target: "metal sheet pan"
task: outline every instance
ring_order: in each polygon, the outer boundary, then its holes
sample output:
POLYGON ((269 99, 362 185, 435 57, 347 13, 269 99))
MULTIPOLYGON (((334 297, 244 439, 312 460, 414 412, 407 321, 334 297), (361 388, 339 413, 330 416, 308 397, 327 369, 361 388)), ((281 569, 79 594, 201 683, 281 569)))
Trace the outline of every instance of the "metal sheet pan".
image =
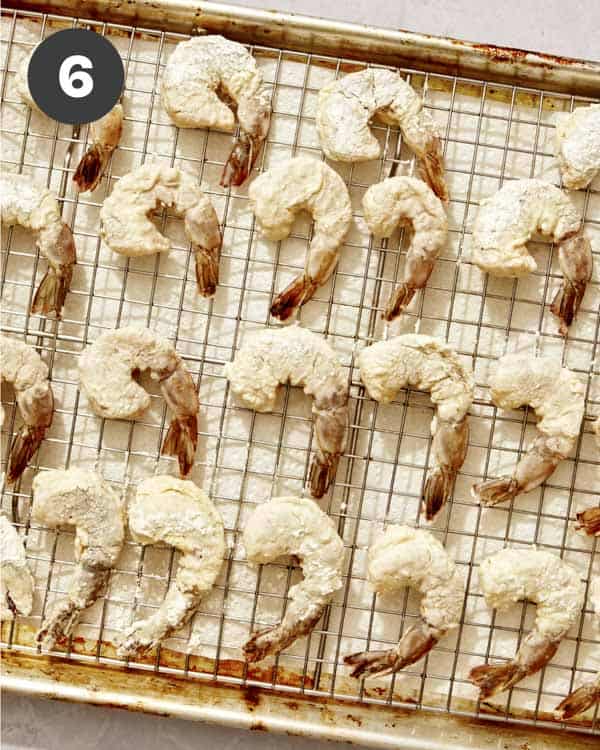
MULTIPOLYGON (((29 693, 243 726, 354 741, 381 747, 431 748, 496 747, 500 722, 505 748, 597 746, 600 721, 596 712, 560 727, 549 711, 572 686, 591 674, 597 639, 588 608, 546 673, 491 703, 477 704, 464 677, 468 666, 511 651, 531 622, 532 607, 522 606, 510 620, 487 616, 476 583, 477 564, 485 552, 507 543, 535 542, 577 563, 585 581, 599 565, 596 544, 572 534, 572 519, 580 504, 593 505, 600 463, 592 448, 591 421, 600 411, 598 356, 600 286, 597 271, 567 344, 558 336, 546 306, 558 274, 545 249, 531 286, 482 280, 467 261, 469 222, 482 193, 506 178, 551 172, 552 115, 600 95, 600 64, 209 3, 13 3, 3 10, 3 160, 5 168, 39 174, 59 193, 81 249, 81 271, 61 324, 27 313, 38 260, 26 239, 9 230, 2 247, 3 331, 34 343, 52 367, 53 382, 60 395, 59 422, 20 485, 2 492, 5 510, 17 500, 38 585, 38 607, 32 619, 2 626, 3 687, 29 693), (246 330, 266 322, 267 299, 300 262, 309 234, 301 227, 273 253, 258 240, 248 216, 244 189, 230 193, 214 188, 231 136, 177 132, 160 110, 157 87, 164 60, 181 33, 222 32, 249 45, 274 89, 274 122, 260 167, 286 153, 320 153, 314 138, 314 96, 324 81, 367 63, 398 66, 421 89, 444 134, 451 189, 452 241, 427 289, 412 308, 407 322, 452 341, 475 368, 478 387, 470 452, 476 462, 463 467, 452 507, 433 528, 458 556, 469 590, 461 631, 396 680, 359 685, 348 678, 340 660, 352 647, 393 642, 416 613, 414 599, 381 604, 370 595, 364 579, 364 553, 372 528, 385 519, 417 522, 420 488, 428 455, 429 400, 408 392, 392 407, 376 409, 366 398, 353 365, 357 348, 383 335, 378 314, 404 255, 404 237, 379 246, 362 231, 349 239, 335 278, 303 312, 302 323, 327 334, 347 364, 352 388, 352 427, 348 450, 326 508, 337 521, 350 553, 345 588, 311 638, 273 662, 247 668, 235 643, 258 623, 280 613, 295 572, 291 565, 272 566, 247 579, 238 534, 252 500, 303 487, 312 440, 309 413, 287 390, 272 423, 264 425, 232 402, 220 373, 246 330), (168 550, 146 551, 130 542, 106 598, 86 614, 76 638, 49 656, 39 654, 32 638, 47 605, 60 592, 72 565, 69 533, 52 534, 29 523, 30 483, 36 469, 89 461, 125 487, 159 466, 157 450, 166 418, 159 398, 152 416, 124 427, 95 419, 78 397, 73 368, 78 351, 103 328, 138 318, 158 325, 165 321, 198 381, 205 422, 196 479, 209 490, 225 516, 231 553, 213 599, 201 608, 194 627, 126 669, 113 650, 121 616, 156 605, 170 579, 174 560, 168 550), (58 27, 89 24, 115 41, 126 63, 126 136, 99 192, 82 198, 73 193, 69 180, 88 130, 58 126, 27 112, 10 91, 17 55, 58 27), (119 174, 145 158, 160 158, 198 170, 222 216, 226 237, 223 299, 202 306, 190 296, 186 246, 176 243, 172 263, 118 264, 97 239, 97 209, 119 174), (468 488, 476 476, 493 475, 498 462, 513 462, 528 441, 532 425, 526 414, 496 412, 486 387, 488 367, 510 341, 558 353, 587 383, 586 421, 575 455, 531 501, 484 514, 469 501, 468 488)), ((395 131, 380 127, 384 158, 368 167, 342 170, 357 207, 362 190, 392 169, 411 170, 412 162, 395 131)), ((600 246, 600 193, 595 185, 579 197, 596 255, 600 246)), ((173 217, 163 216, 163 228, 176 239, 173 217)), ((7 420, 5 441, 14 427, 14 417, 7 420)))

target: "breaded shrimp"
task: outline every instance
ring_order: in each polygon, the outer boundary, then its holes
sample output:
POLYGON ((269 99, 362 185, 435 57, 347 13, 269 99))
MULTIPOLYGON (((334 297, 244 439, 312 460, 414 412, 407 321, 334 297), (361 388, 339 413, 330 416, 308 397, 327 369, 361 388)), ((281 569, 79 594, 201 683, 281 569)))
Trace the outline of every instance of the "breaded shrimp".
POLYGON ((600 171, 600 104, 592 104, 574 109, 572 113, 557 113, 556 120, 555 154, 558 161, 564 186, 569 189, 585 189, 600 171))
POLYGON ((499 277, 520 277, 536 269, 537 265, 527 248, 527 243, 537 231, 559 243, 559 263, 563 276, 563 281, 550 308, 560 321, 560 332, 565 336, 579 308, 592 273, 592 253, 590 241, 580 233, 581 219, 578 211, 564 192, 553 185, 538 179, 528 179, 508 182, 490 198, 482 202, 473 226, 472 245, 472 260, 481 269, 499 277))
MULTIPOLYGON (((93 191, 97 186, 103 174, 113 152, 117 148, 122 134, 123 112, 121 104, 117 103, 104 117, 90 124, 90 135, 91 145, 80 161, 75 171, 73 178, 80 191, 93 191)), ((18 67, 15 77, 15 84, 16 90, 22 101, 36 111, 41 112, 31 94, 28 82, 28 68, 36 46, 29 55, 25 56, 18 67)))
POLYGON ((370 121, 376 117, 385 124, 399 127, 407 144, 419 159, 419 170, 423 178, 442 201, 447 202, 448 193, 444 178, 443 158, 439 133, 432 117, 424 107, 422 99, 397 72, 384 69, 369 68, 345 76, 323 87, 319 93, 316 124, 322 148, 328 159, 347 162, 361 162, 379 158, 381 150, 379 143, 370 130, 370 121))
POLYGON ((433 192, 422 180, 404 176, 388 178, 372 186, 366 191, 362 202, 365 221, 370 231, 377 236, 389 238, 399 224, 409 222, 415 232, 407 252, 403 283, 399 285, 391 295, 383 315, 384 320, 391 321, 400 315, 409 304, 417 290, 424 288, 433 269, 436 258, 446 242, 448 233, 448 223, 445 209, 442 203, 433 192))
POLYGON ((52 528, 67 526, 75 526, 75 565, 66 597, 57 601, 46 616, 36 639, 44 648, 51 649, 58 640, 65 639, 72 635, 83 610, 93 604, 105 592, 111 568, 115 565, 123 546, 125 535, 125 512, 123 500, 113 488, 96 473, 72 467, 68 470, 51 470, 38 473, 33 482, 33 503, 31 513, 32 521, 52 528))
POLYGON ((205 595, 211 590, 222 566, 225 550, 225 538, 222 518, 208 496, 191 481, 181 480, 169 475, 150 477, 140 483, 128 510, 130 532, 134 540, 142 544, 154 544, 161 542, 171 545, 181 553, 176 574, 159 608, 147 618, 133 623, 127 630, 118 651, 119 656, 132 656, 147 651, 189 621, 205 595))
POLYGON ((584 588, 577 570, 549 552, 533 548, 527 549, 504 548, 499 552, 485 559, 481 564, 479 572, 480 583, 487 605, 500 610, 510 609, 519 600, 526 599, 538 605, 533 629, 522 641, 515 658, 503 664, 483 664, 472 669, 468 679, 480 689, 480 699, 484 700, 515 685, 521 680, 543 668, 555 654, 562 639, 579 616, 584 600, 584 588))
MULTIPOLYGON (((555 716, 560 720, 567 720, 589 709, 597 703, 600 703, 600 670, 596 675, 595 679, 582 685, 566 697, 555 709, 555 716)), ((591 579, 590 586, 590 599, 595 612, 598 624, 600 624, 600 575, 591 579)))
POLYGON ((72 281, 73 268, 76 262, 76 251, 71 229, 62 219, 58 202, 51 192, 28 176, 4 172, 0 179, 0 215, 2 223, 6 226, 17 224, 33 232, 36 246, 42 256, 47 260, 49 267, 36 292, 32 303, 31 312, 45 314, 53 313, 59 318, 72 281))
POLYGON ((186 476, 192 468, 198 439, 197 418, 199 403, 195 384, 183 361, 171 344, 147 328, 128 326, 103 333, 81 353, 79 361, 80 386, 87 397, 91 408, 98 416, 114 419, 135 419, 143 414, 150 405, 151 398, 133 376, 148 369, 152 378, 159 381, 163 397, 174 414, 161 450, 163 455, 177 456, 181 475, 186 476))
POLYGON ((288 382, 293 386, 302 386, 305 394, 313 397, 313 411, 317 450, 311 465, 309 481, 311 495, 316 498, 322 497, 334 479, 339 459, 345 447, 348 418, 348 404, 349 388, 347 378, 334 351, 321 336, 299 326, 261 330, 250 334, 233 360, 225 366, 225 376, 229 379, 232 391, 246 407, 262 412, 273 411, 278 386, 288 382))
POLYGON ((49 375, 48 367, 35 350, 26 344, 14 338, 0 335, 0 381, 5 380, 11 383, 14 388, 18 407, 24 422, 12 444, 8 461, 7 483, 14 483, 20 476, 37 450, 52 422, 54 407, 54 401, 52 389, 48 379, 49 375))
POLYGON ((281 240, 289 235, 297 213, 303 210, 309 211, 314 220, 314 231, 306 259, 304 272, 297 276, 288 287, 277 295, 270 309, 271 314, 284 322, 313 296, 317 288, 328 280, 337 264, 339 256, 339 248, 346 236, 352 222, 352 210, 348 189, 339 175, 325 163, 309 157, 295 157, 275 166, 262 174, 250 184, 248 193, 251 208, 255 214, 258 225, 264 236, 270 240, 281 240))
POLYGON ((543 483, 553 472, 560 461, 567 457, 572 450, 579 435, 584 414, 585 390, 577 375, 562 366, 560 360, 550 357, 536 357, 523 353, 506 355, 498 360, 490 381, 491 397, 497 408, 514 409, 527 405, 531 406, 540 418, 537 427, 538 435, 523 457, 519 461, 512 476, 488 480, 473 486, 472 493, 474 498, 487 505, 493 505, 513 498, 517 495, 531 490, 543 483))
POLYGON ((22 540, 15 528, 4 515, 0 515, 0 621, 13 619, 17 614, 25 616, 30 615, 33 605, 33 594, 34 584, 32 575, 26 560, 26 555, 22 540))
POLYGON ((270 92, 264 85, 262 76, 253 57, 243 45, 218 35, 198 36, 178 44, 167 62, 163 76, 161 90, 163 105, 175 125, 185 128, 197 128, 212 127, 230 132, 234 130, 236 117, 239 124, 239 134, 223 171, 221 186, 240 186, 250 174, 268 133, 271 115, 270 92))
POLYGON ((151 219, 151 213, 161 205, 172 209, 184 218, 184 230, 194 252, 198 292, 206 298, 214 295, 218 280, 220 255, 222 239, 218 218, 211 202, 203 193, 193 177, 177 169, 156 164, 144 164, 121 178, 111 193, 105 200, 100 212, 102 237, 113 251, 132 257, 136 257, 170 251, 170 240, 160 233, 151 219))
POLYGON ((448 631, 457 627, 461 618, 464 596, 464 585, 455 563, 448 555, 441 543, 429 531, 403 526, 390 526, 380 538, 370 547, 368 557, 368 578, 377 593, 396 592, 406 586, 414 587, 423 595, 420 606, 421 616, 417 624, 407 630, 396 647, 388 650, 356 653, 345 657, 344 662, 353 668, 351 675, 356 678, 363 677, 382 676, 396 672, 413 663, 428 653, 448 631))
POLYGON ((270 654, 277 654, 300 637, 309 633, 317 623, 334 593, 341 588, 344 562, 344 545, 331 519, 311 499, 295 497, 280 497, 259 505, 247 521, 243 531, 243 542, 249 561, 255 563, 268 563, 284 555, 293 555, 299 558, 304 577, 302 581, 289 589, 289 600, 281 623, 255 632, 242 648, 247 662, 258 662, 270 654))
POLYGON ((432 450, 434 458, 433 466, 428 472, 423 494, 423 509, 427 520, 432 520, 442 508, 450 497, 456 474, 463 464, 467 452, 469 432, 467 414, 474 396, 474 380, 472 371, 463 364, 453 349, 442 341, 426 335, 406 334, 376 343, 362 350, 358 359, 361 379, 370 397, 381 403, 390 403, 401 388, 410 386, 430 392, 431 398, 436 407, 436 412, 431 424, 431 432, 433 437, 432 450))

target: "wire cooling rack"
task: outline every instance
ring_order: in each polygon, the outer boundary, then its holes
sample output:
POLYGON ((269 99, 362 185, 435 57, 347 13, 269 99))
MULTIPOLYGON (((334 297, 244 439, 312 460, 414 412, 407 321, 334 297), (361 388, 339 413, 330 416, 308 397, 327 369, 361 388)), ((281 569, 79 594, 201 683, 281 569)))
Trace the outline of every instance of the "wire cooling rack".
MULTIPOLYGON (((595 250, 595 274, 567 340, 560 337, 548 307, 560 278, 556 257, 544 243, 532 245, 539 271, 519 281, 490 278, 469 263, 470 224, 479 202, 508 179, 539 176, 559 184, 552 148, 554 115, 586 102, 582 99, 525 88, 403 69, 412 86, 422 91, 443 135, 450 195, 450 239, 428 284, 403 319, 401 329, 433 334, 452 343, 477 378, 469 450, 451 502, 431 528, 457 560, 467 588, 461 626, 422 660, 393 677, 362 683, 351 680, 341 660, 356 649, 390 647, 418 615, 418 600, 410 593, 390 599, 374 596, 366 580, 366 551, 375 534, 388 522, 420 523, 419 500, 429 459, 432 406, 426 394, 405 390, 392 405, 380 406, 366 398, 355 364, 359 349, 386 335, 380 315, 403 263, 407 238, 403 232, 388 242, 373 242, 359 212, 364 189, 393 171, 411 173, 415 163, 394 129, 376 125, 384 156, 365 165, 334 164, 349 186, 356 219, 333 277, 300 312, 301 324, 326 335, 348 370, 351 390, 349 441, 332 490, 321 504, 335 521, 347 547, 344 585, 311 635, 262 665, 244 665, 239 647, 256 627, 279 620, 298 568, 282 563, 251 569, 240 544, 240 532, 254 505, 273 496, 303 492, 313 443, 309 401, 295 389, 283 388, 274 414, 256 415, 238 406, 229 393, 223 370, 248 331, 269 324, 269 301, 303 265, 311 223, 299 219, 290 238, 278 244, 263 241, 255 231, 244 188, 226 191, 217 186, 231 143, 231 134, 175 129, 160 106, 159 83, 166 59, 182 36, 140 28, 3 9, 2 16, 2 169, 32 174, 56 191, 77 243, 78 263, 61 322, 30 314, 32 296, 44 269, 28 235, 15 227, 2 232, 2 332, 34 344, 49 366, 57 403, 54 425, 18 485, 3 488, 4 511, 15 505, 37 587, 33 615, 2 626, 3 647, 35 652, 34 634, 52 600, 63 593, 73 566, 72 533, 51 531, 30 523, 31 481, 39 469, 87 465, 130 492, 138 480, 155 472, 176 472, 174 462, 158 455, 166 424, 166 406, 151 383, 152 409, 138 422, 111 422, 95 417, 77 387, 77 356, 101 331, 134 322, 151 326, 174 342, 198 384, 201 408, 200 443, 192 478, 209 492, 224 518, 229 544, 222 575, 189 626, 135 664, 139 668, 186 677, 273 687, 320 696, 546 724, 560 699, 600 667, 598 637, 589 603, 548 668, 484 705, 466 678, 471 667, 489 659, 510 658, 533 621, 534 606, 524 603, 505 615, 489 612, 478 590, 479 560, 506 545, 538 544, 574 564, 587 584, 600 567, 597 542, 573 533, 575 512, 598 502, 600 464, 591 433, 592 420, 600 413, 600 184, 574 195, 595 250), (88 128, 60 125, 25 107, 14 93, 14 72, 22 56, 49 33, 69 26, 87 26, 110 38, 123 57, 126 70, 124 137, 99 188, 92 195, 74 192, 71 176, 88 139, 88 128), (150 159, 179 166, 196 174, 214 203, 225 231, 220 286, 212 302, 198 297, 181 220, 163 211, 156 220, 173 242, 170 255, 130 260, 111 253, 98 238, 98 208, 120 175, 150 159), (510 470, 532 438, 535 421, 527 411, 501 412, 492 405, 487 386, 490 365, 507 350, 558 355, 586 384, 586 418, 574 455, 563 462, 544 486, 508 505, 482 510, 468 493, 473 482, 510 470)), ((163 546, 143 548, 129 540, 111 579, 107 595, 83 613, 77 634, 57 655, 100 664, 119 662, 114 646, 126 625, 160 605, 177 563, 177 555, 163 546)), ((255 46, 251 50, 273 91, 273 123, 257 169, 302 152, 322 159, 314 124, 317 91, 330 79, 364 66, 354 61, 255 46)), ((16 425, 13 393, 7 390, 2 399, 5 410, 3 462, 16 425)), ((600 723, 597 709, 566 729, 598 734, 600 723)))

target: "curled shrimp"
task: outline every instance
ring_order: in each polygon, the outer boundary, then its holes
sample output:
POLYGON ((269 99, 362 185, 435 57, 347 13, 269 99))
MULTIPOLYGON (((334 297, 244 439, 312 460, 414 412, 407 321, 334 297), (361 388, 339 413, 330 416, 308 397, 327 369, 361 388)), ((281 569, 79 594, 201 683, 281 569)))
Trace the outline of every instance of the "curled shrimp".
POLYGON ((362 350, 358 360, 361 379, 370 397, 381 403, 390 403, 401 388, 412 386, 429 391, 436 410, 431 426, 434 463, 427 475, 423 495, 423 507, 426 519, 431 520, 438 514, 451 495, 456 474, 463 464, 467 452, 469 432, 467 414, 474 396, 474 380, 472 371, 464 366, 453 349, 442 341, 429 336, 414 334, 406 334, 376 343, 362 350))
POLYGON ((115 490, 96 473, 74 468, 67 470, 51 470, 38 473, 33 482, 33 502, 31 514, 32 521, 53 528, 72 525, 75 529, 75 567, 68 587, 67 596, 55 602, 50 611, 45 617, 37 636, 37 641, 50 650, 56 642, 72 635, 83 610, 93 604, 106 591, 111 567, 115 565, 123 546, 125 535, 125 514, 123 500, 115 490))
POLYGON ((418 157, 420 174, 438 197, 445 202, 449 199, 445 181, 441 143, 437 128, 429 112, 424 108, 422 99, 406 81, 396 72, 384 69, 369 68, 345 76, 323 87, 319 93, 316 124, 321 146, 327 158, 337 161, 360 162, 379 158, 381 151, 380 144, 370 130, 370 121, 376 117, 385 124, 399 127, 407 144, 418 157))
POLYGON ((114 151, 117 147, 121 137, 124 117, 122 105, 118 102, 110 111, 99 120, 90 124, 90 136, 91 144, 81 159, 75 171, 73 178, 80 192, 93 191, 99 183, 114 151))
POLYGON ((349 391, 347 378, 335 353, 322 337, 297 325, 286 328, 261 330, 250 335, 232 361, 225 366, 225 375, 229 379, 232 391, 247 407, 260 412, 273 411, 278 385, 288 382, 293 386, 302 386, 305 393, 313 398, 314 427, 317 443, 317 451, 312 461, 309 479, 311 496, 318 498, 323 496, 335 477, 339 458, 345 448, 349 391))
POLYGON ((48 314, 53 313, 59 318, 72 281, 73 268, 76 262, 76 251, 71 229, 62 219, 58 203, 54 195, 42 185, 38 184, 28 176, 5 173, 0 178, 0 213, 2 222, 5 226, 18 225, 32 231, 37 248, 42 256, 47 260, 49 267, 35 294, 31 308, 32 313, 48 314))
POLYGON ((537 231, 559 243, 559 263, 563 276, 563 281, 551 305, 551 310, 559 320, 561 334, 565 335, 579 308, 592 273, 592 251, 590 241, 579 233, 581 228, 581 218, 577 210, 565 193, 555 186, 538 179, 509 181, 496 193, 481 204, 473 226, 472 245, 472 260, 481 269, 499 277, 521 277, 535 270, 537 266, 527 247, 527 243, 537 231))
POLYGON ((289 589, 289 600, 281 623, 255 632, 242 648, 247 662, 258 662, 268 655, 278 653, 298 639, 312 631, 335 592, 341 588, 344 559, 344 545, 331 519, 310 499, 295 497, 282 497, 273 499, 257 507, 248 520, 243 531, 243 542, 249 561, 259 564, 268 563, 284 555, 294 555, 299 558, 304 577, 302 581, 289 589))
POLYGON ((25 616, 30 615, 33 605, 33 596, 34 584, 32 575, 26 560, 26 555, 22 540, 15 528, 4 515, 0 515, 0 621, 13 619, 17 614, 25 616))
MULTIPOLYGON (((584 684, 568 695, 555 709, 555 716, 560 720, 567 720, 582 712, 586 711, 597 703, 600 703, 600 670, 596 675, 595 679, 584 684)), ((591 579, 590 586, 590 598, 593 605, 598 623, 600 624, 600 575, 591 579)))
POLYGON ((600 103, 576 108, 570 113, 557 113, 556 121, 555 154, 559 164, 563 183, 567 189, 585 189, 600 171, 600 103))
POLYGON ((562 366, 559 360, 549 357, 534 357, 528 354, 508 354, 498 360, 490 382, 492 400, 499 408, 514 409, 527 405, 531 406, 540 419, 537 425, 537 437, 517 464, 512 476, 489 480, 472 486, 473 497, 485 505, 494 505, 536 488, 551 475, 560 461, 567 457, 573 448, 580 431, 583 418, 585 398, 583 385, 575 374, 562 366))
POLYGON ((484 700, 513 686, 526 677, 535 673, 545 666, 555 654, 562 639, 578 617, 584 602, 584 588, 577 571, 558 557, 543 550, 505 548, 481 562, 479 574, 481 588, 488 606, 501 610, 509 609, 519 600, 527 599, 537 604, 534 628, 523 640, 515 657, 504 664, 484 664, 471 669, 468 679, 480 689, 480 699, 484 700))
POLYGON ((136 257, 170 251, 170 240, 160 233, 150 218, 151 213, 159 206, 171 208, 184 218, 184 229, 194 252, 198 292, 205 297, 213 296, 218 282, 220 253, 222 241, 218 218, 210 200, 205 196, 193 178, 178 169, 155 164, 144 164, 121 178, 111 193, 105 200, 100 212, 102 237, 113 251, 132 257, 136 257))
POLYGON ((391 295, 383 315, 384 320, 391 321, 398 317, 410 303, 416 291, 425 287, 434 266, 435 261, 441 249, 446 243, 448 231, 448 222, 443 204, 428 186, 421 180, 412 177, 401 176, 388 178, 370 187, 366 192, 362 201, 364 217, 370 232, 377 236, 389 238, 400 223, 410 222, 414 230, 414 235, 407 252, 403 281, 391 295))
POLYGON ((79 365, 80 386, 87 397, 91 408, 99 416, 114 419, 134 419, 142 415, 150 405, 151 398, 133 376, 145 370, 150 370, 152 378, 159 381, 163 397, 174 414, 162 447, 162 455, 177 456, 181 475, 186 476, 192 468, 198 439, 197 418, 199 403, 195 384, 182 359, 171 345, 147 328, 128 326, 103 333, 80 354, 79 365))
POLYGON ((130 656, 142 653, 156 646, 163 639, 189 621, 205 595, 211 590, 222 566, 225 550, 225 540, 222 518, 208 496, 192 482, 166 475, 152 477, 140 483, 128 509, 129 529, 134 540, 142 544, 155 544, 161 542, 171 545, 181 553, 176 574, 159 608, 148 618, 135 622, 128 628, 118 650, 119 656, 130 656))
POLYGON ((178 44, 167 62, 163 76, 161 92, 163 105, 175 125, 185 128, 213 127, 230 132, 234 130, 236 115, 239 125, 239 134, 225 166, 221 179, 221 186, 240 186, 251 172, 268 133, 271 115, 270 92, 264 85, 262 76, 253 57, 243 45, 218 35, 208 35, 194 38, 178 44))
POLYGON ((52 422, 54 407, 53 391, 48 379, 49 375, 48 367, 33 348, 22 342, 10 337, 0 336, 0 380, 11 382, 15 390, 17 404, 24 422, 11 445, 8 462, 7 483, 14 483, 21 475, 41 443, 52 422))
POLYGON ((260 229, 269 240, 281 240, 288 236, 297 213, 303 210, 309 211, 314 220, 314 231, 306 259, 304 272, 297 276, 288 287, 277 295, 271 306, 270 313, 284 322, 303 305, 312 298, 317 288, 328 280, 337 264, 339 255, 339 248, 346 236, 352 220, 352 210, 348 189, 339 175, 325 163, 308 157, 295 157, 273 167, 256 178, 249 187, 248 195, 260 229))
POLYGON ((405 632, 397 646, 388 650, 356 653, 345 657, 344 662, 353 668, 351 675, 356 678, 387 675, 400 670, 426 655, 449 630, 458 627, 462 611, 464 596, 464 585, 455 563, 448 555, 441 543, 429 531, 403 526, 390 526, 380 538, 370 547, 368 555, 368 579, 378 593, 394 593, 406 586, 416 588, 422 595, 420 607, 420 618, 417 624, 405 632))

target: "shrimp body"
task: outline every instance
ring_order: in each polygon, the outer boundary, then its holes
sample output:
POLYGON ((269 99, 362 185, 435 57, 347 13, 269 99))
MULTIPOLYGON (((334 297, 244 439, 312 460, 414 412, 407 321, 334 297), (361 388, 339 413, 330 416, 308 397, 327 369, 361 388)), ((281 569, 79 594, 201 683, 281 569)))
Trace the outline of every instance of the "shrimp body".
POLYGON ((549 552, 533 548, 527 549, 505 548, 482 561, 479 572, 480 583, 487 605, 502 610, 508 609, 521 600, 526 599, 537 604, 536 616, 533 630, 523 639, 515 658, 505 663, 497 665, 484 664, 473 668, 468 679, 480 688, 480 699, 484 700, 512 687, 525 677, 533 674, 545 666, 554 655, 562 639, 578 617, 584 603, 584 588, 577 570, 549 552))
POLYGON ((281 320, 286 320, 313 296, 317 288, 328 280, 338 262, 339 248, 346 236, 352 220, 352 210, 348 189, 340 176, 324 162, 307 157, 295 157, 275 166, 262 174, 250 184, 248 193, 251 207, 256 216, 258 225, 265 237, 271 240, 281 240, 289 235, 297 213, 303 210, 309 211, 314 220, 314 230, 307 256, 304 272, 295 278, 287 288, 277 295, 271 307, 271 314, 281 320))
POLYGON ((81 192, 92 191, 97 187, 111 158, 112 154, 119 144, 122 132, 124 116, 122 105, 118 102, 107 114, 97 121, 91 123, 89 137, 91 143, 88 149, 82 157, 75 171, 73 179, 81 192))
POLYGON ((558 113, 556 120, 555 154, 558 161, 564 186, 569 189, 585 189, 600 171, 600 103, 591 105, 577 108, 571 113, 558 113))
POLYGON ((345 76, 323 87, 319 93, 316 123, 322 149, 329 160, 349 162, 361 162, 379 158, 381 153, 380 144, 369 128, 371 120, 376 117, 386 124, 399 127, 407 144, 419 159, 419 168, 423 178, 442 201, 448 201, 448 193, 444 178, 443 158, 440 139, 436 126, 429 112, 424 108, 422 99, 408 83, 396 72, 383 69, 368 68, 345 76))
POLYGON ((76 253, 72 232, 68 225, 63 222, 57 200, 51 192, 28 176, 5 173, 0 178, 0 214, 2 223, 6 226, 17 225, 32 231, 38 251, 47 260, 49 267, 35 294, 31 308, 31 312, 44 314, 53 313, 59 318, 71 283, 73 268, 76 262, 76 253))
POLYGON ((33 482, 33 501, 31 517, 34 522, 53 528, 72 525, 75 529, 74 551, 75 565, 66 597, 57 601, 46 616, 36 639, 46 648, 51 649, 57 641, 72 635, 82 610, 90 606, 105 592, 111 568, 115 565, 123 546, 125 535, 125 512, 122 497, 100 476, 90 471, 75 468, 67 470, 51 470, 38 473, 33 482))
POLYGON ((309 480, 311 495, 316 498, 322 497, 334 479, 339 459, 345 447, 348 418, 348 399, 349 391, 347 378, 335 353, 322 337, 298 325, 286 328, 261 330, 250 335, 231 363, 225 365, 225 375, 229 379, 232 391, 247 407, 260 412, 269 412, 273 410, 279 385, 289 382, 293 386, 302 386, 306 395, 314 397, 313 410, 317 450, 311 465, 309 480))
POLYGON ((136 381, 132 375, 149 369, 152 378, 159 381, 163 397, 175 415, 162 447, 162 455, 178 456, 180 472, 184 477, 191 470, 197 445, 197 415, 199 408, 198 396, 194 382, 183 361, 172 345, 147 328, 129 326, 105 332, 81 353, 79 361, 80 386, 87 397, 92 410, 99 416, 114 419, 135 419, 143 414, 151 404, 150 396, 136 381))
POLYGON ((52 422, 54 407, 54 401, 52 389, 48 379, 49 375, 48 367, 35 350, 23 342, 10 337, 0 336, 0 381, 5 380, 11 383, 14 388, 18 407, 24 422, 16 436, 10 450, 7 474, 7 483, 13 483, 19 478, 38 448, 52 422))
POLYGON ((574 447, 580 431, 584 413, 585 389, 577 376, 562 365, 559 360, 549 357, 533 357, 528 354, 509 354, 499 359, 490 381, 491 394, 494 404, 500 408, 514 409, 527 405, 531 406, 541 419, 537 424, 537 437, 517 465, 511 477, 490 480, 474 485, 472 495, 483 504, 492 505, 512 499, 517 495, 531 490, 543 483, 553 472, 560 461, 567 457, 574 447))
POLYGON ((175 125, 185 128, 199 128, 210 127, 231 132, 235 127, 236 115, 240 131, 224 169, 221 181, 222 186, 241 185, 250 173, 268 133, 271 115, 270 92, 264 85, 262 76, 253 57, 243 45, 218 35, 209 35, 194 38, 178 44, 167 62, 162 81, 161 95, 164 107, 175 125), (222 99, 229 99, 233 104, 233 110, 222 99))
MULTIPOLYGON (((600 670, 594 679, 582 685, 570 694, 556 707, 555 712, 556 717, 560 720, 565 720, 585 711, 600 702, 600 670)), ((600 626, 600 575, 591 579, 590 586, 590 598, 595 611, 597 621, 600 626)))
POLYGON ((100 212, 102 237, 113 251, 132 257, 136 257, 170 251, 170 240, 160 233, 151 219, 151 213, 161 205, 172 209, 184 218, 185 233, 191 243, 195 258, 197 284, 199 293, 207 298, 214 294, 218 280, 220 252, 222 241, 218 218, 210 200, 201 191, 194 178, 178 169, 155 164, 144 164, 121 178, 111 193, 105 200, 100 212))
POLYGON ((372 234, 388 239, 400 223, 410 222, 415 232, 407 252, 403 283, 391 294, 383 316, 385 320, 391 321, 400 315, 409 304, 417 290, 424 288, 433 269, 436 258, 447 240, 448 223, 445 209, 441 201, 423 181, 412 177, 401 176, 388 178, 370 187, 364 195, 362 204, 365 221, 372 234))
POLYGON ((510 181, 489 199, 482 203, 473 225, 472 246, 472 260, 481 269, 499 277, 520 277, 536 270, 537 264, 527 249, 527 242, 538 232, 559 243, 559 263, 563 276, 563 281, 552 303, 551 310, 559 318, 561 334, 565 335, 579 308, 592 273, 592 253, 590 241, 580 233, 581 221, 579 213, 565 193, 553 185, 538 179, 510 181))
POLYGON ((171 545, 180 552, 177 572, 159 608, 148 618, 133 623, 128 629, 118 650, 119 656, 131 656, 148 650, 189 621, 202 599, 212 588, 222 566, 225 550, 225 540, 222 518, 208 496, 192 482, 165 475, 152 477, 140 483, 128 509, 129 529, 134 540, 142 544, 155 544, 161 542, 171 545))
POLYGON ((413 587, 423 594, 420 606, 420 621, 405 632, 397 646, 391 650, 357 653, 345 657, 344 662, 353 667, 352 677, 383 676, 400 670, 421 658, 451 629, 458 627, 461 616, 464 597, 464 585, 455 563, 448 555, 441 543, 429 531, 403 526, 390 526, 380 538, 370 547, 368 557, 368 579, 378 593, 394 593, 407 586, 413 587))
POLYGON ((289 599, 281 624, 255 632, 242 648, 247 662, 258 662, 268 655, 279 653, 298 638, 307 634, 314 628, 335 592, 341 588, 344 559, 344 545, 331 519, 310 499, 295 497, 280 497, 259 505, 247 521, 243 531, 243 542, 249 561, 259 564, 270 562, 284 555, 294 555, 299 558, 304 577, 302 581, 289 589, 289 599))
POLYGON ((34 582, 26 560, 26 555, 22 540, 15 528, 4 515, 0 515, 0 621, 13 619, 17 613, 26 617, 32 612, 34 582))
POLYGON ((370 397, 381 403, 390 403, 402 388, 409 386, 430 392, 431 399, 437 409, 431 425, 434 466, 428 472, 423 495, 424 512, 427 520, 432 520, 446 503, 451 494, 455 477, 466 456, 469 433, 467 414, 474 396, 474 380, 472 371, 464 366, 453 349, 442 341, 426 335, 406 334, 376 343, 362 350, 358 360, 361 379, 370 397))

